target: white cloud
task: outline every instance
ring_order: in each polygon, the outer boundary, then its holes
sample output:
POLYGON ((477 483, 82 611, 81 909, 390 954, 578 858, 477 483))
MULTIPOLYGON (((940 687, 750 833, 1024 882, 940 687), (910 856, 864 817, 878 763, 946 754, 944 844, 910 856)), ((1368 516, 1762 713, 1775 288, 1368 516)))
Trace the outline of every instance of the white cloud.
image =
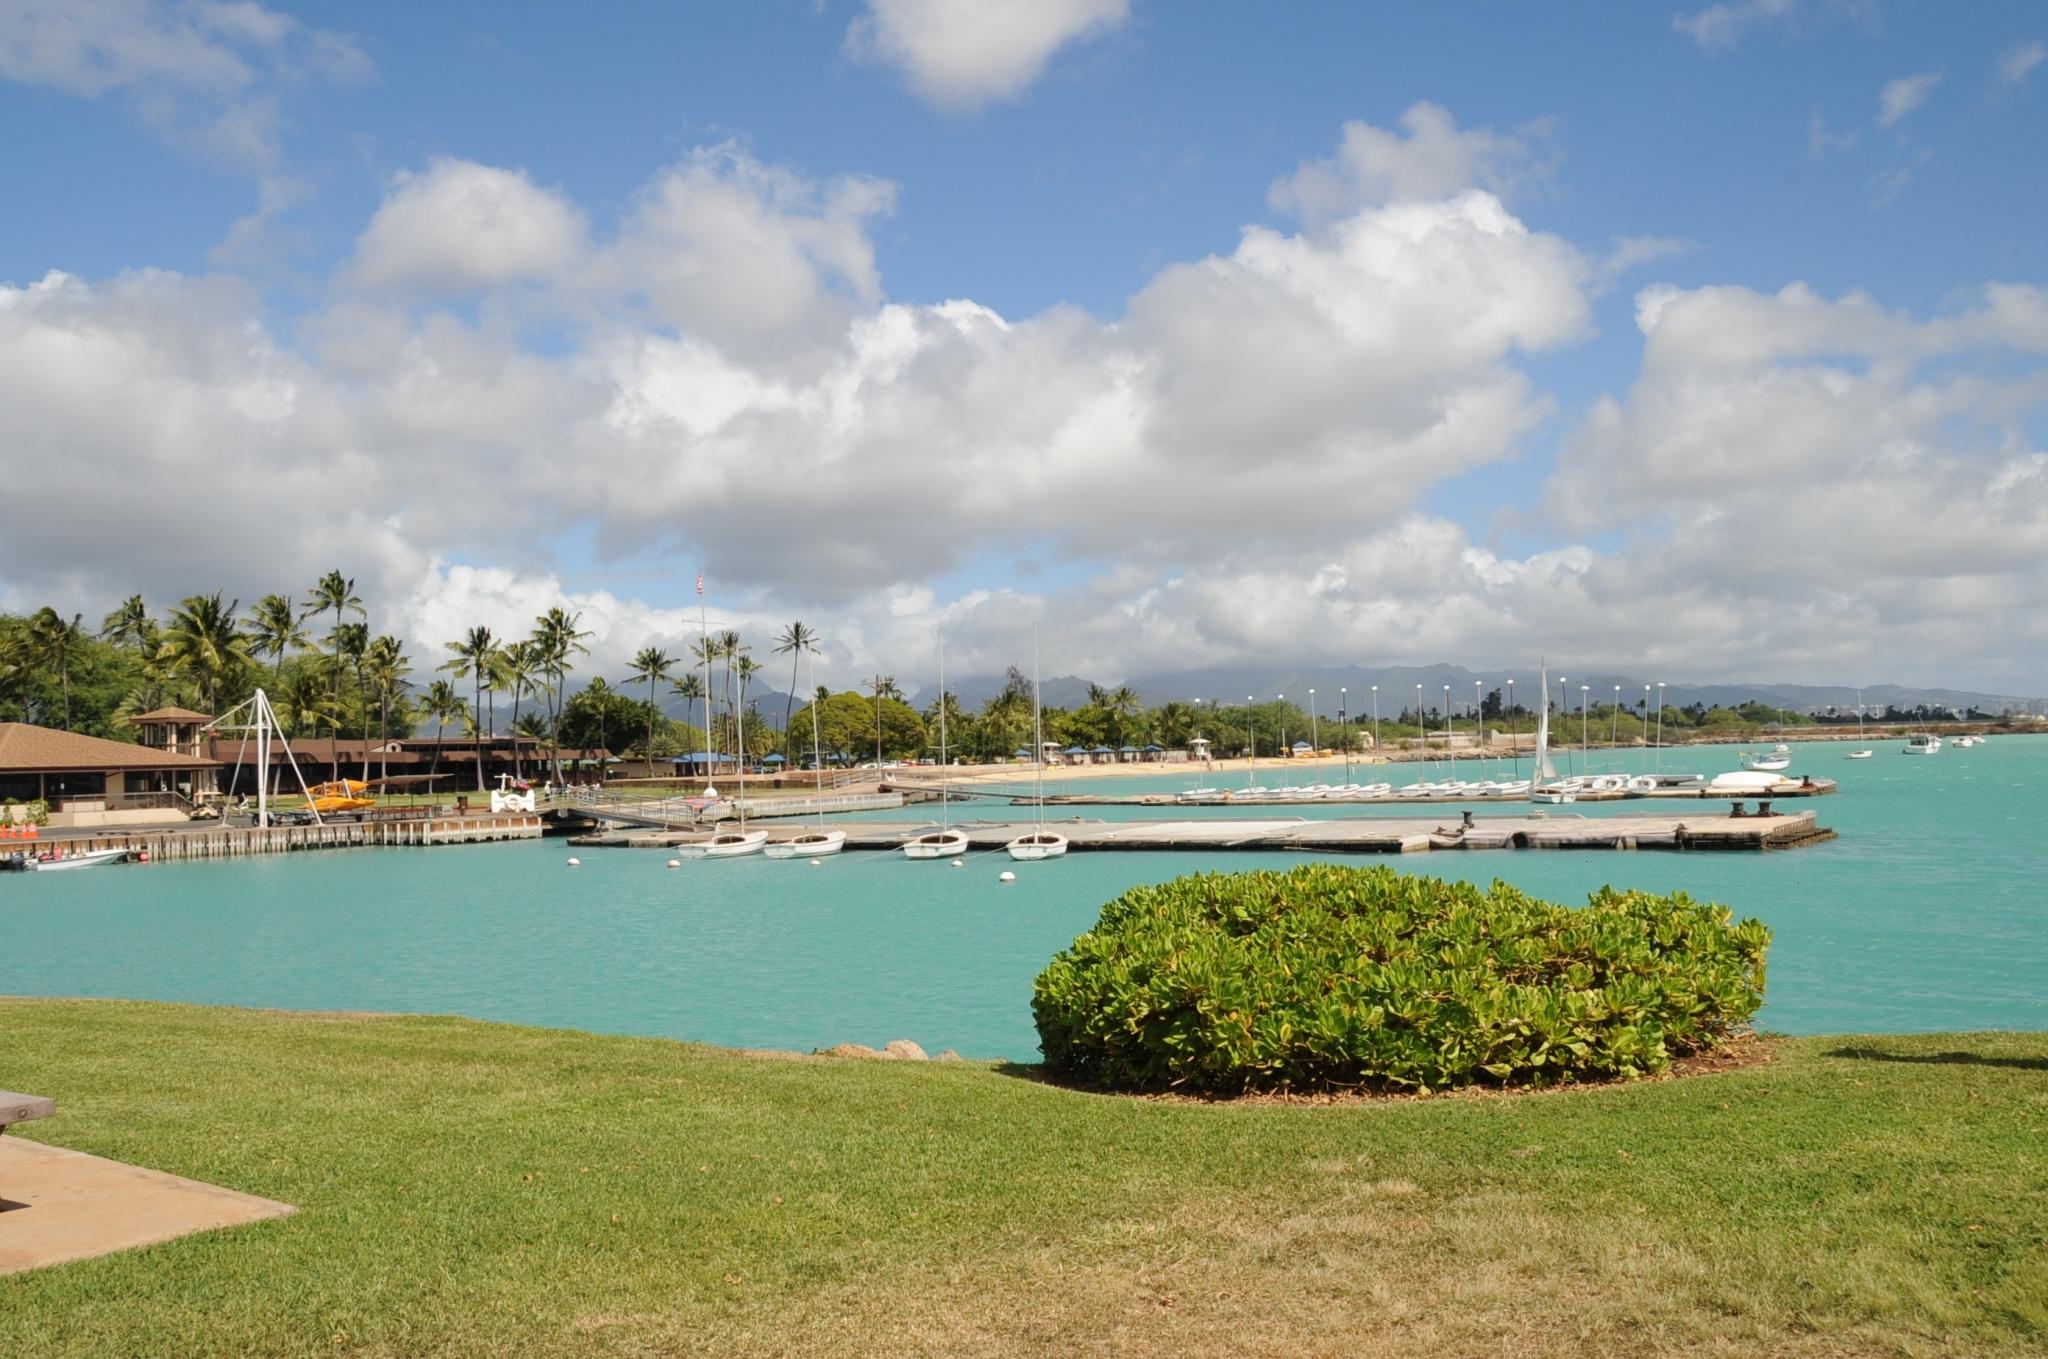
MULTIPOLYGON (((1108 678, 1258 655, 1331 660, 1522 660, 1533 650, 1724 677, 1771 659, 1774 676, 1825 678, 1888 654, 1937 656, 1948 677, 2039 664, 2048 654, 2038 563, 2048 542, 2048 460, 2026 433, 2048 400, 2048 294, 2026 283, 1987 285, 1956 310, 1921 319, 1864 296, 1655 286, 1636 295, 1644 358, 1635 385, 1575 421, 1541 501, 1546 549, 1512 552, 1424 509, 1447 480, 1514 459, 1555 408, 1522 364, 1589 334, 1591 289, 1676 243, 1628 237, 1597 263, 1472 185, 1363 206, 1297 233, 1254 225, 1227 251, 1161 268, 1114 318, 1065 307, 1011 317, 964 298, 925 306, 889 300, 867 233, 889 190, 866 179, 813 179, 715 147, 656 175, 613 235, 591 240, 576 207, 509 170, 447 162, 395 185, 375 221, 458 181, 488 184, 494 209, 450 233, 467 208, 422 213, 412 256, 373 241, 284 343, 246 284, 149 272, 0 289, 0 408, 9 411, 9 503, 60 507, 92 495, 95 549, 81 552, 72 514, 14 515, 0 538, 0 596, 100 606, 139 587, 158 601, 217 586, 248 599, 342 565, 424 656, 473 621, 515 632, 564 597, 598 634, 586 672, 614 676, 633 648, 688 640, 699 564, 726 619, 759 639, 794 616, 825 629, 833 684, 871 667, 921 677, 938 618, 961 674, 1019 660, 1032 618, 1050 619, 1046 668, 1108 678), (959 591, 937 583, 1010 556, 1021 562, 1005 584, 959 591), (440 311, 452 274, 474 293, 440 311)), ((1530 500, 1526 473, 1473 516, 1530 500)))
POLYGON ((353 283, 374 290, 397 290, 420 295, 462 295, 508 284, 556 279, 579 263, 585 249, 583 216, 557 193, 534 185, 525 173, 447 158, 434 160, 424 172, 399 175, 358 241, 351 271, 353 283))
POLYGON ((1924 104, 1943 77, 1940 72, 1928 72, 1897 78, 1887 83, 1879 94, 1879 121, 1881 126, 1891 128, 1924 104))
POLYGON ((1718 53, 1733 50, 1751 29, 1771 24, 1784 24, 1793 20, 1797 12, 1796 0, 1730 0, 1690 14, 1675 14, 1672 20, 1673 29, 1691 39, 1705 52, 1718 53))
POLYGON ((1602 284, 1607 285, 1646 264, 1687 254, 1694 248, 1692 243, 1681 239, 1655 236, 1622 236, 1614 238, 1609 254, 1599 262, 1596 272, 1602 284))
POLYGON ((1128 18, 1129 0, 866 0, 866 12, 853 21, 846 36, 846 50, 856 57, 895 67, 904 73, 919 96, 940 107, 968 110, 1017 96, 1035 82, 1058 50, 1117 28, 1128 18))
POLYGON ((1853 148, 1859 140, 1858 133, 1853 130, 1837 132, 1830 129, 1821 111, 1816 107, 1810 114, 1807 145, 1809 157, 1819 159, 1833 153, 1853 148))
POLYGON ((0 77, 90 97, 125 91, 145 118, 163 134, 239 165, 264 169, 276 162, 280 122, 280 92, 308 76, 339 84, 359 84, 373 77, 374 67, 358 42, 348 34, 309 28, 293 17, 247 0, 10 0, 0 6, 0 77))
POLYGON ((1897 162, 1878 173, 1871 181, 1872 207, 1884 207, 1897 199, 1910 184, 1919 171, 1932 161, 1934 155, 1930 149, 1922 147, 1907 154, 1897 162))
POLYGON ((2048 45, 2037 39, 2012 46, 2001 53, 1995 64, 1995 85, 2008 90, 2025 84, 2035 69, 2048 59, 2048 45))
POLYGON ((1366 207, 1399 201, 1440 199, 1476 185, 1506 199, 1554 173, 1558 154, 1550 124, 1538 121, 1505 135, 1488 128, 1460 129, 1448 110, 1424 101, 1411 106, 1401 115, 1398 132, 1359 121, 1346 122, 1336 155, 1305 163, 1270 187, 1267 200, 1275 210, 1296 217, 1313 228, 1366 207))

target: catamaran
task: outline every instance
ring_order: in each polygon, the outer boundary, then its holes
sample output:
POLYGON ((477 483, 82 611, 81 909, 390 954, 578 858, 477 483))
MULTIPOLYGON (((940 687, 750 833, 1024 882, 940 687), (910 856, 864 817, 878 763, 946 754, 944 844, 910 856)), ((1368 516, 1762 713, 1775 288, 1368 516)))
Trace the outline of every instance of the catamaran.
POLYGON ((941 630, 938 640, 940 751, 940 783, 942 814, 942 825, 939 831, 919 835, 902 846, 902 853, 907 859, 922 860, 949 859, 965 853, 969 846, 968 836, 950 827, 948 786, 946 782, 947 760, 947 746, 946 691, 944 681, 943 634, 941 630))
POLYGON ((1036 763, 1035 830, 1011 840, 1005 850, 1013 861, 1035 861, 1061 857, 1067 853, 1068 841, 1063 835, 1046 830, 1043 817, 1044 749, 1040 687, 1040 667, 1037 629, 1034 624, 1033 635, 1034 668, 1033 675, 1033 693, 1035 742, 1041 758, 1036 763))
POLYGON ((815 676, 815 662, 813 657, 810 668, 810 678, 813 700, 809 706, 813 733, 813 761, 818 783, 818 826, 816 831, 804 833, 790 840, 768 845, 764 852, 770 859, 815 858, 838 854, 843 850, 847 837, 846 832, 826 829, 823 795, 823 772, 815 676))

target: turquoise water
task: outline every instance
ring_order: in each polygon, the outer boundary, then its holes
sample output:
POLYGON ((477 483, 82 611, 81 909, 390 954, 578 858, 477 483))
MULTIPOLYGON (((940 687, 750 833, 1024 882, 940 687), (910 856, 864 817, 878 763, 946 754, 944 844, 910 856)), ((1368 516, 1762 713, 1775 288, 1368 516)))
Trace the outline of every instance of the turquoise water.
MULTIPOLYGON (((1200 869, 1282 865, 1294 856, 1095 853, 1017 869, 1019 882, 1000 886, 1001 857, 973 856, 964 869, 850 853, 818 867, 756 859, 667 868, 660 852, 584 849, 581 869, 566 869, 567 845, 554 841, 513 845, 307 854, 228 862, 0 876, 0 993, 130 997, 276 1007, 436 1012, 745 1046, 799 1048, 904 1037, 973 1057, 1036 1055, 1028 1004, 1032 976, 1124 886, 1200 869)), ((1579 900, 1602 883, 1692 892, 1762 918, 1776 931, 1763 1024, 1793 1033, 2048 1027, 2048 914, 2039 885, 2048 783, 2048 739, 2010 737, 1929 759, 1902 757, 1889 741, 1871 761, 1844 761, 1845 746, 1797 747, 1793 770, 1840 778, 1844 792, 1809 803, 1843 838, 1812 849, 1765 855, 1504 852, 1430 855, 1392 861, 1401 869, 1483 880, 1498 876, 1557 899, 1579 900)), ((1734 768, 1734 749, 1665 752, 1666 771, 1734 768)), ((1293 815, 1297 809, 1246 809, 1209 815, 1293 815)), ((1161 790, 1188 786, 1185 774, 1148 781, 1161 790)), ((1160 815, 1089 808, 1089 815, 1160 815)))

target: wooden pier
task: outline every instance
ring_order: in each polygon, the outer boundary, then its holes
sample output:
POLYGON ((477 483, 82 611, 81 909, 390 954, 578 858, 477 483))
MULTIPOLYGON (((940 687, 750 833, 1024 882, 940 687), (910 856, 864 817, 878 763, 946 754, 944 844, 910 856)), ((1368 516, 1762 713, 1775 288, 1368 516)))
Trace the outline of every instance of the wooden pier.
POLYGON ((72 852, 119 848, 153 863, 217 859, 313 850, 372 847, 419 847, 539 838, 544 834, 544 817, 539 813, 524 814, 436 815, 404 819, 387 818, 272 827, 157 828, 72 836, 12 844, 7 847, 32 853, 57 848, 72 852))
MULTIPOLYGON (((1156 821, 1046 820, 1044 828, 1065 835, 1073 852, 1311 852, 1375 854, 1462 850, 1720 850, 1759 851, 1802 847, 1835 838, 1834 831, 1819 826, 1812 810, 1747 816, 1703 809, 1686 815, 1663 812, 1595 817, 1538 813, 1496 816, 1305 818, 1214 818, 1156 821)), ((937 826, 932 822, 838 823, 848 833, 847 850, 890 851, 937 826)), ((967 836, 971 852, 999 851, 1008 841, 1037 828, 1037 822, 955 822, 953 828, 967 836)), ((578 845, 661 849, 697 842, 706 834, 610 834, 578 838, 578 845)), ((768 830, 771 842, 795 836, 800 828, 768 830)))

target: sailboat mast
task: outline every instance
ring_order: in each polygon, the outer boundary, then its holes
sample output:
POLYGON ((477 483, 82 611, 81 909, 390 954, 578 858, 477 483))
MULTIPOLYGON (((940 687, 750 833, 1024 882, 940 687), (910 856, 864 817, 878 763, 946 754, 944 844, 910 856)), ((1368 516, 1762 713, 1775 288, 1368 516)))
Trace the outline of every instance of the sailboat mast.
POLYGON ((819 796, 818 811, 819 828, 821 833, 825 830, 825 811, 823 805, 823 795, 824 789, 818 708, 817 687, 815 683, 815 652, 809 658, 808 675, 812 692, 810 707, 811 724, 813 728, 813 759, 819 796))
POLYGON ((946 701, 943 642, 943 628, 938 631, 938 669, 941 789, 942 813, 942 829, 950 829, 949 810, 949 790, 947 782, 947 734, 946 701))
POLYGON ((1038 627, 1033 623, 1033 658, 1034 746, 1036 773, 1036 815, 1037 829, 1043 833, 1043 799, 1044 745, 1042 722, 1042 706, 1040 686, 1040 665, 1038 627))
POLYGON ((739 677, 734 702, 736 761, 738 772, 738 801, 740 828, 744 834, 746 821, 744 734, 744 722, 743 711, 745 676, 743 672, 739 677))

